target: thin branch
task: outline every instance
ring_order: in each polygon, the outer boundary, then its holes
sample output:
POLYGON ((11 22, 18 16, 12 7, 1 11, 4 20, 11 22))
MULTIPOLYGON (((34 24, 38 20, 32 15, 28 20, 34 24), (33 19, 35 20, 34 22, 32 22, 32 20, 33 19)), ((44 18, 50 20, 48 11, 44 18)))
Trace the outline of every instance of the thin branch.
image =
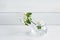
POLYGON ((32 20, 31 22, 36 25, 36 22, 35 24, 32 20))

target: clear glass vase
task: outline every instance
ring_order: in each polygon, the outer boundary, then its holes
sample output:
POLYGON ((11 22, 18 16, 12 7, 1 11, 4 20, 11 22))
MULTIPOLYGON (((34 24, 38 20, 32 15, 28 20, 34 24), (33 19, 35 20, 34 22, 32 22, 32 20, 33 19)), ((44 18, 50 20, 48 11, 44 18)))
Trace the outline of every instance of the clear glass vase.
POLYGON ((34 25, 32 24, 28 26, 24 26, 26 27, 26 34, 32 36, 41 36, 45 34, 46 32, 47 34, 47 26, 45 25, 40 28, 42 29, 37 29, 37 26, 36 28, 37 25, 34 25))

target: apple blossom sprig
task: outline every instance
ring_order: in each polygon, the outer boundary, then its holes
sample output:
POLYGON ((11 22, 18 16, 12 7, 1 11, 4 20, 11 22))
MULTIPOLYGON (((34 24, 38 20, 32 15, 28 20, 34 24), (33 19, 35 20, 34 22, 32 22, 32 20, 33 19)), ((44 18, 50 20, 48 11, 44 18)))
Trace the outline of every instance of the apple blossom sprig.
POLYGON ((37 25, 37 27, 36 25, 37 29, 41 29, 42 25, 41 27, 41 24, 38 25, 34 22, 33 22, 31 17, 32 13, 31 12, 27 12, 25 15, 25 16, 24 20, 25 18, 24 23, 25 25, 29 26, 29 24, 34 23, 32 24, 37 25))

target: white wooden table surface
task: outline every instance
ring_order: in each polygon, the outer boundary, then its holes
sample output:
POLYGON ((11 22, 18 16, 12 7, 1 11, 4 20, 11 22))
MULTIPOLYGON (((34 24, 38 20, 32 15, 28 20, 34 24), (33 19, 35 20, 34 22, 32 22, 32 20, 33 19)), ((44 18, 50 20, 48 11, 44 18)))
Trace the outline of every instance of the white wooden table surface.
POLYGON ((25 30, 24 28, 26 27, 19 25, 0 25, 0 40, 60 40, 60 25, 47 25, 48 29, 47 33, 45 35, 41 36, 31 36, 25 35, 24 29, 25 30))

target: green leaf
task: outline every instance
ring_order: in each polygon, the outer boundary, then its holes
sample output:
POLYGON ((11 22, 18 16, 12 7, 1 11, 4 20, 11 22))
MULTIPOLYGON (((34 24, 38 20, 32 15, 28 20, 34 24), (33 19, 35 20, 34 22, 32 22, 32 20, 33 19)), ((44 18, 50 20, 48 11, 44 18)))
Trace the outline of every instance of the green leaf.
POLYGON ((31 12, 27 12, 26 14, 27 18, 28 16, 29 18, 32 13, 31 12))
POLYGON ((27 25, 31 24, 32 19, 31 16, 31 14, 33 13, 29 12, 25 14, 25 20, 24 21, 25 25, 29 26, 27 25))
POLYGON ((41 29, 42 27, 43 26, 39 25, 38 24, 37 29, 41 29))

